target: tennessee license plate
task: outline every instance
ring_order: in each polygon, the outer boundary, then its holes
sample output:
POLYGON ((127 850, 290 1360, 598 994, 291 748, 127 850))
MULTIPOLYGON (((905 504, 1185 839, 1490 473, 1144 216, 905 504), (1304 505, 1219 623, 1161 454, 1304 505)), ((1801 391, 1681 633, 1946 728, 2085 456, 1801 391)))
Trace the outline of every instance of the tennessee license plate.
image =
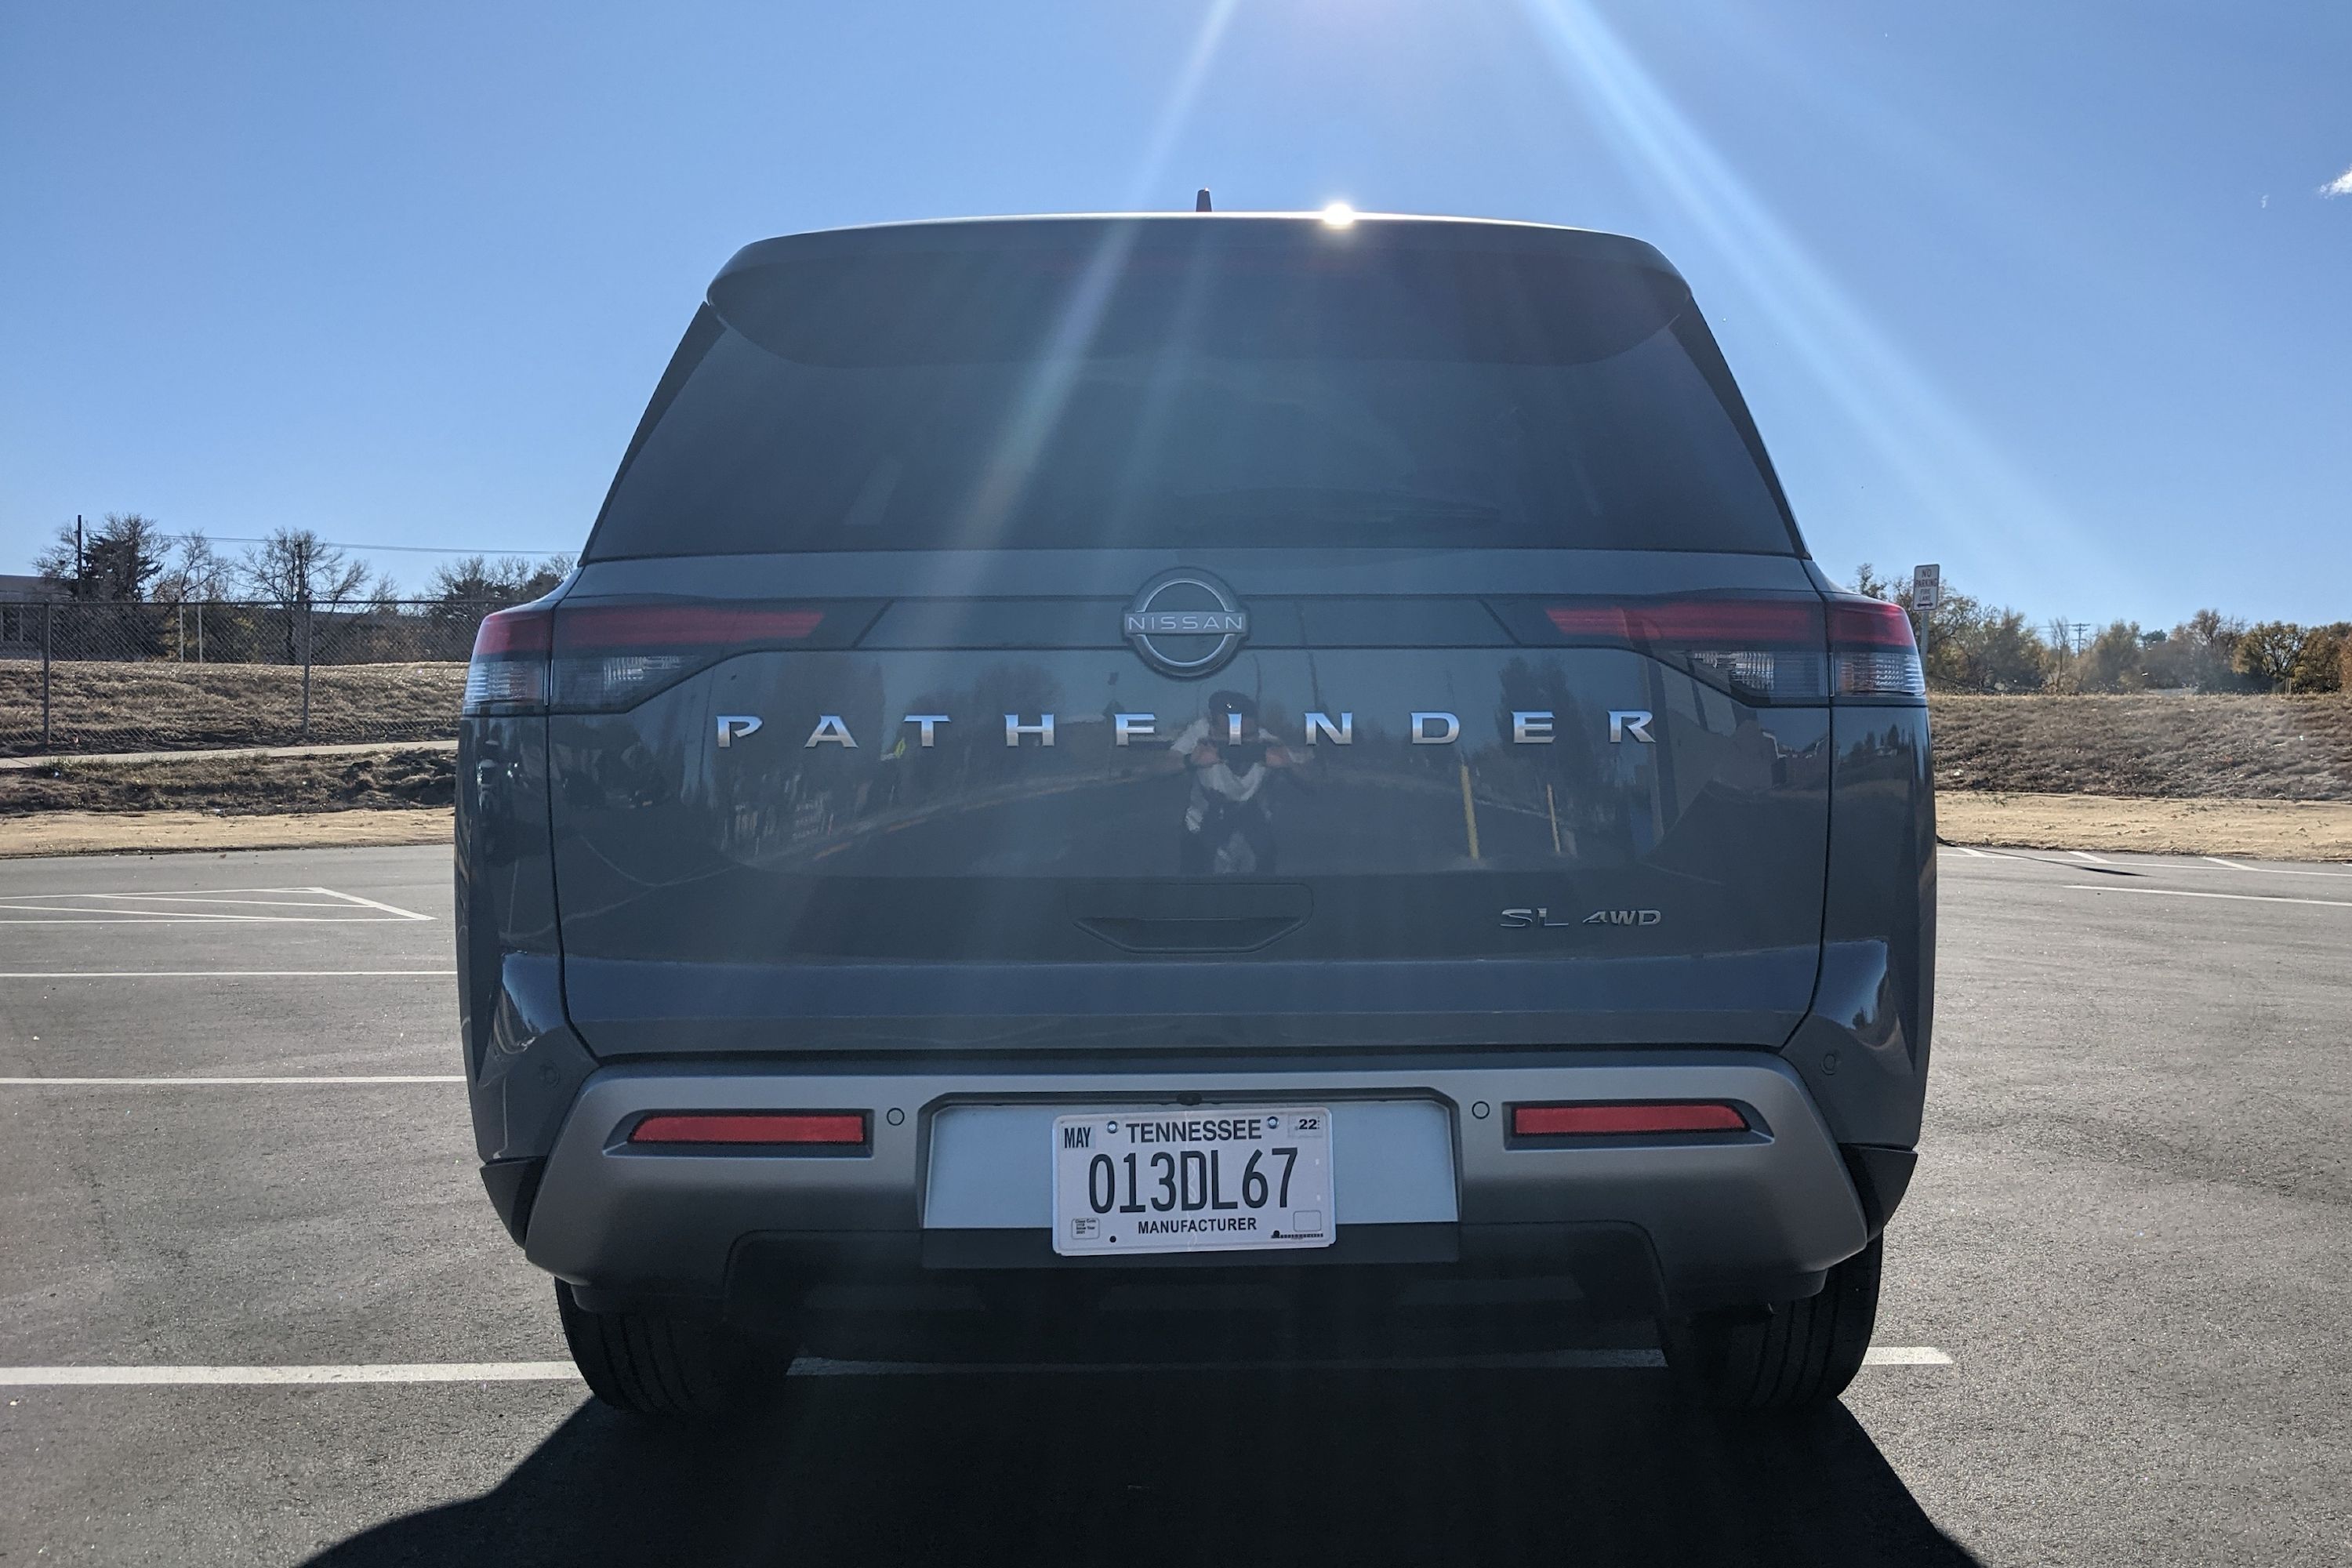
POLYGON ((1280 1106, 1127 1110, 1060 1116, 1054 1124, 1055 1249, 1065 1256, 1321 1247, 1334 1237, 1330 1117, 1328 1108, 1280 1106))

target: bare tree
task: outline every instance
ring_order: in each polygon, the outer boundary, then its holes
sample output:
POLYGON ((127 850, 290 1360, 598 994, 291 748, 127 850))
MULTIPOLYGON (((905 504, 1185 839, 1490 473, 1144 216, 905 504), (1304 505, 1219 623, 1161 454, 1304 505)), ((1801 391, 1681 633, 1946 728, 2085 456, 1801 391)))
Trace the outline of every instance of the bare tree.
POLYGON ((536 563, 521 556, 508 555, 492 562, 478 553, 436 568, 432 586, 433 596, 449 603, 497 602, 509 605, 537 597, 551 590, 571 570, 572 561, 568 555, 551 555, 536 563))
POLYGON ((248 548, 236 563, 236 577, 257 596, 287 609, 348 603, 362 596, 371 574, 363 563, 351 559, 341 548, 323 542, 309 529, 279 528, 261 544, 248 548))
POLYGON ((478 613, 480 605, 514 605, 539 597, 554 588, 572 568, 571 556, 553 554, 536 563, 520 556, 509 555, 492 562, 478 553, 436 568, 430 592, 438 603, 429 612, 446 619, 461 619, 478 613))
POLYGON ((314 606, 347 605, 364 592, 370 575, 365 564, 349 558, 341 549, 321 541, 312 530, 282 528, 274 531, 261 544, 248 548, 239 559, 235 572, 243 585, 257 596, 267 600, 284 612, 282 635, 288 662, 309 665, 314 630, 310 612, 314 606))
POLYGON ((232 565, 216 552, 202 531, 179 535, 163 568, 152 585, 151 596, 159 603, 186 604, 220 599, 228 594, 232 565))

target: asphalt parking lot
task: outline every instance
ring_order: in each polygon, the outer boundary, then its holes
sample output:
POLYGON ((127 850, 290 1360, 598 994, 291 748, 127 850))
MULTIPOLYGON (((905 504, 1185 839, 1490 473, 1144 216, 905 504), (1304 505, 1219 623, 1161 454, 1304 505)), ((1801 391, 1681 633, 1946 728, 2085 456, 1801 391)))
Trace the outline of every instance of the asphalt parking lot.
POLYGON ((1936 1079, 1922 1172, 1891 1232, 1878 1343, 1896 1353, 1864 1370, 1840 1414, 1760 1433, 1683 1412, 1631 1337, 1614 1358, 1093 1373, 806 1365, 772 1416, 723 1441, 646 1431, 591 1405, 565 1371, 549 1290, 509 1246, 479 1191, 457 1067, 446 851, 384 848, 0 864, 0 1562, 328 1563, 986 1560, 2081 1563, 2352 1562, 2352 868, 1945 850, 1936 1079))

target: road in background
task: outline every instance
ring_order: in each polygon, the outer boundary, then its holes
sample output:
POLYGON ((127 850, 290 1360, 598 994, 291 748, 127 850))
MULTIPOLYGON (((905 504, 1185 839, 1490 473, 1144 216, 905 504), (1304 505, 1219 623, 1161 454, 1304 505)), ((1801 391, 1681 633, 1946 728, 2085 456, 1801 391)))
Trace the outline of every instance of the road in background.
MULTIPOLYGON (((1157 1561, 2340 1563, 2352 1552, 2345 1279, 2352 1277, 2351 868, 1946 850, 1936 1073, 1922 1173, 1890 1233, 1881 1345, 1940 1348, 1952 1364, 1869 1367, 1837 1414, 1761 1434, 1680 1411, 1654 1369, 1531 1364, 803 1377, 774 1414, 727 1440, 688 1437, 612 1417, 569 1381, 388 1383, 360 1386, 12 1386, 0 1390, 0 1561, 446 1563, 981 1560, 1054 1554, 1157 1561)), ((0 1365, 195 1368, 545 1363, 564 1357, 546 1285, 505 1239, 478 1188, 457 1065, 446 849, 368 849, 0 863, 0 1365)))

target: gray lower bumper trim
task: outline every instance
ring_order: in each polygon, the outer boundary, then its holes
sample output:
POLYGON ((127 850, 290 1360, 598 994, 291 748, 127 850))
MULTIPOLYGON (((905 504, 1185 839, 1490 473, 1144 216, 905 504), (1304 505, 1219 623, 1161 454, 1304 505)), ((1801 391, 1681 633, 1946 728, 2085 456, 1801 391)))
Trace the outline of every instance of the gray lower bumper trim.
MULTIPOLYGON (((1815 1275, 1866 1245, 1867 1225, 1845 1163, 1799 1078, 1775 1056, 1746 1051, 1566 1053, 1544 1062, 1421 1063, 1331 1072, 1206 1065, 1134 1075, 1110 1069, 815 1071, 754 1063, 610 1066, 590 1078, 556 1142, 530 1215, 525 1247, 532 1262, 582 1287, 630 1295, 722 1299, 738 1244, 761 1234, 841 1235, 845 1242, 926 1255, 924 1203, 929 1131, 942 1110, 971 1104, 1106 1105, 1197 1093, 1204 1100, 1434 1100, 1452 1118, 1460 1227, 1625 1226, 1645 1237, 1669 1299, 1702 1299, 1737 1281, 1815 1275), (848 1109, 872 1113, 873 1149, 859 1159, 646 1152, 617 1143, 618 1130, 646 1110, 848 1109), (1507 1143, 1507 1108, 1517 1101, 1726 1099, 1748 1107, 1760 1131, 1734 1141, 1691 1140, 1532 1147, 1507 1143)), ((1040 1147, 1036 1172, 1012 1179, 1045 1181, 1049 1151, 1040 1147)), ((965 1243, 939 1241, 942 1258, 965 1243)))

